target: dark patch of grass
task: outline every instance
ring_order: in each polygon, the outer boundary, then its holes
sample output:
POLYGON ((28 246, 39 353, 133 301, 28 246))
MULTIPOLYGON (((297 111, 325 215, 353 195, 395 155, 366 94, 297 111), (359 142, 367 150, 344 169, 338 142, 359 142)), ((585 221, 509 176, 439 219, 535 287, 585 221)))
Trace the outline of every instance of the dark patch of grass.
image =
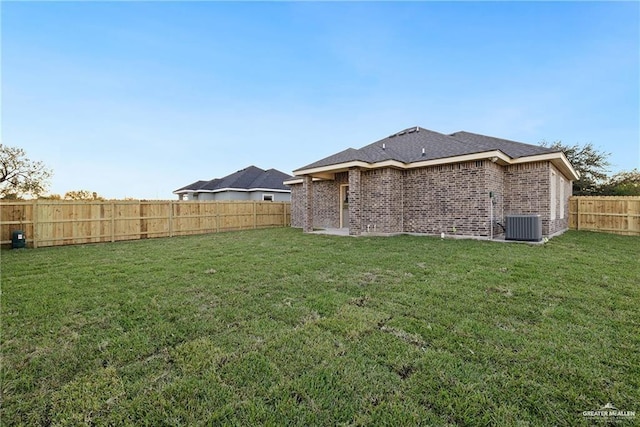
POLYGON ((640 411, 640 244, 638 238, 572 231, 541 246, 405 236, 360 238, 307 235, 292 229, 276 229, 179 238, 2 252, 2 425, 272 425, 285 423, 295 425, 590 425, 581 412, 598 409, 610 401, 622 410, 640 411))

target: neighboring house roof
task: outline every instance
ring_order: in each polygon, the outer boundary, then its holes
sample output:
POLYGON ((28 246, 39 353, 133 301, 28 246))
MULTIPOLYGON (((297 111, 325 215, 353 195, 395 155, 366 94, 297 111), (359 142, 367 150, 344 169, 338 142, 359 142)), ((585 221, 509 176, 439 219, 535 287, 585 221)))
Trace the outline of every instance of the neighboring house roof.
POLYGON ((462 131, 447 135, 418 127, 413 127, 401 131, 359 149, 350 148, 295 170, 294 175, 310 175, 322 178, 324 173, 346 170, 350 167, 357 166, 366 168, 385 167, 411 168, 465 161, 488 159, 504 164, 520 163, 541 160, 552 160, 569 178, 578 179, 577 174, 562 152, 543 147, 462 131))
POLYGON ((275 169, 264 170, 254 166, 250 166, 233 173, 225 177, 213 179, 209 181, 197 181, 172 192, 176 194, 195 192, 245 191, 264 190, 280 192, 290 192, 290 188, 282 183, 293 177, 275 169))
POLYGON ((188 190, 196 190, 201 187, 209 181, 206 181, 200 180, 193 183, 179 189, 174 192, 174 193, 180 191, 180 192, 188 190))

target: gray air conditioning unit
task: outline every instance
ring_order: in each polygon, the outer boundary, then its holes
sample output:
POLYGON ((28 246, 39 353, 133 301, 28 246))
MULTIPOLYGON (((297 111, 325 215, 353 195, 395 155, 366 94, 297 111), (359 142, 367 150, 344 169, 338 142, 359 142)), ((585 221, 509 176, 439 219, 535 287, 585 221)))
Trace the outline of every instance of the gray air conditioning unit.
POLYGON ((540 215, 506 215, 506 233, 505 240, 531 241, 538 241, 542 240, 542 223, 540 215))

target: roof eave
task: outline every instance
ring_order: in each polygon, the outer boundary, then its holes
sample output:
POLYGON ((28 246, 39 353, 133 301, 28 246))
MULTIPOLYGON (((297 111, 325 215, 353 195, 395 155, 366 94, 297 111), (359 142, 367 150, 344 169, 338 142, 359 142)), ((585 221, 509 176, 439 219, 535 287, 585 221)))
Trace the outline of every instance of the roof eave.
POLYGON ((229 191, 244 192, 264 191, 273 192, 289 193, 292 191, 288 189, 261 188, 233 188, 229 187, 229 188, 218 189, 214 190, 190 190, 174 191, 173 194, 192 193, 217 193, 229 191))
POLYGON ((514 159, 509 163, 514 164, 518 164, 539 161, 550 161, 568 178, 572 181, 575 181, 579 179, 580 175, 573 167, 563 152, 550 152, 552 153, 547 153, 529 156, 525 156, 514 159))
MULTIPOLYGON (((300 177, 306 175, 310 175, 322 179, 327 179, 327 174, 346 171, 354 167, 359 167, 365 169, 374 169, 386 167, 392 167, 400 169, 408 169, 472 161, 489 160, 497 163, 501 165, 520 164, 538 161, 550 161, 568 178, 572 180, 579 180, 579 175, 562 152, 556 152, 512 158, 500 150, 491 150, 482 152, 442 158, 406 163, 395 160, 388 160, 374 163, 370 163, 359 161, 354 161, 337 164, 305 169, 301 169, 294 171, 294 176, 300 177)), ((294 178, 284 182, 289 185, 302 183, 302 182, 294 178)))
POLYGON ((508 164, 510 159, 506 154, 498 150, 493 151, 456 156, 406 163, 395 160, 387 160, 380 162, 370 163, 359 161, 355 161, 325 166, 294 171, 294 176, 302 176, 306 175, 317 176, 329 173, 335 173, 349 170, 350 168, 357 167, 368 169, 374 169, 387 167, 391 167, 401 169, 410 169, 429 166, 478 160, 494 159, 508 164))

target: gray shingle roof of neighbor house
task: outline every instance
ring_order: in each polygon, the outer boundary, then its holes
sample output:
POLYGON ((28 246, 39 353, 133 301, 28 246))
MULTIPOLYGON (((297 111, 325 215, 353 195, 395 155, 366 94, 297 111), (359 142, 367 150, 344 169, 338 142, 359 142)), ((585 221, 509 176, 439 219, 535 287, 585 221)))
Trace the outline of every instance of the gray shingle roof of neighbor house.
POLYGON ((264 170, 254 166, 250 166, 222 178, 218 178, 207 181, 197 181, 174 191, 175 194, 193 192, 215 192, 227 190, 243 190, 262 189, 290 191, 289 187, 282 183, 286 180, 292 178, 291 176, 275 169, 264 170))
POLYGON ((200 180, 181 188, 175 191, 177 191, 196 190, 201 187, 209 181, 200 180))
POLYGON ((445 162, 450 158, 456 162, 459 157, 483 153, 492 153, 499 152, 504 154, 502 161, 511 160, 534 156, 556 153, 556 158, 564 157, 558 163, 566 163, 569 175, 576 173, 562 153, 548 148, 462 131, 447 135, 415 126, 401 131, 359 149, 350 148, 317 161, 294 171, 294 175, 301 175, 311 170, 329 169, 354 162, 362 162, 372 165, 389 161, 402 163, 406 165, 438 160, 445 162))

